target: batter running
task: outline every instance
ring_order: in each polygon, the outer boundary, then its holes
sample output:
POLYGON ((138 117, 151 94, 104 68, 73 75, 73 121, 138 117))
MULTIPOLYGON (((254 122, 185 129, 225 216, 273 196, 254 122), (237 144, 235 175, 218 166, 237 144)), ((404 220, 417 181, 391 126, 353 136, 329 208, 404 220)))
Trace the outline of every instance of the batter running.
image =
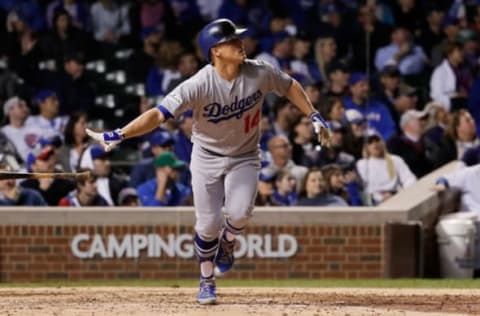
POLYGON ((303 112, 310 117, 322 144, 327 144, 329 137, 329 127, 319 113, 315 111, 303 89, 296 80, 265 62, 246 59, 241 36, 247 29, 237 28, 229 19, 218 19, 205 26, 199 34, 199 45, 204 55, 210 63, 189 79, 178 86, 164 98, 160 105, 142 114, 124 127, 114 131, 99 133, 87 130, 88 135, 100 143, 108 150, 125 139, 142 135, 151 131, 170 118, 177 118, 188 110, 193 110, 193 131, 192 136, 193 148, 190 167, 192 176, 192 183, 196 220, 194 241, 196 254, 200 263, 200 286, 197 299, 200 304, 214 304, 216 300, 215 277, 223 274, 233 267, 235 236, 243 232, 251 216, 257 189, 257 182, 260 166, 259 149, 261 109, 265 95, 270 92, 285 96, 303 112), (224 205, 225 217, 220 211, 224 205))

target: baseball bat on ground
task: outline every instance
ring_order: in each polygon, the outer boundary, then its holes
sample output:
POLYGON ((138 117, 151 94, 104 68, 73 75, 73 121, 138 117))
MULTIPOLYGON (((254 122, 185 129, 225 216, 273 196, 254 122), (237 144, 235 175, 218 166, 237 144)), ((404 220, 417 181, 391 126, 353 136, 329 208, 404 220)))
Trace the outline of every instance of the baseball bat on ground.
POLYGON ((82 172, 78 173, 56 173, 44 172, 46 173, 38 172, 18 172, 0 171, 0 180, 15 179, 40 179, 44 178, 61 179, 74 179, 72 180, 86 179, 90 178, 91 175, 89 171, 82 172))

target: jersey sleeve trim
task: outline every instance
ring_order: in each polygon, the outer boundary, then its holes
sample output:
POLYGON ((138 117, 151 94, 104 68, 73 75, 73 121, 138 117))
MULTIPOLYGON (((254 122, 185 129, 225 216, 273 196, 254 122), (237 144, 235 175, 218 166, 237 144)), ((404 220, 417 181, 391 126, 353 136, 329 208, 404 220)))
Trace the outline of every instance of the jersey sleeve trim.
POLYGON ((165 118, 165 120, 167 120, 174 117, 169 111, 169 110, 164 107, 165 106, 159 105, 158 104, 157 109, 161 111, 165 118))

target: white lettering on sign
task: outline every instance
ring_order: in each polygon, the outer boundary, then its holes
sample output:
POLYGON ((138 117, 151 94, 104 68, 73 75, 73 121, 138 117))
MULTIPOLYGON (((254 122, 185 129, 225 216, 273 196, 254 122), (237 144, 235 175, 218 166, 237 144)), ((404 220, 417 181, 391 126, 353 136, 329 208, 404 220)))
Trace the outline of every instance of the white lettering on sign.
MULTIPOLYGON (((162 256, 177 257, 187 259, 195 256, 193 244, 193 236, 190 234, 179 234, 181 235, 169 234, 165 239, 157 234, 127 234, 122 237, 118 237, 112 234, 109 235, 105 238, 98 234, 91 236, 87 234, 78 234, 72 240, 70 245, 73 256, 83 259, 96 257, 105 258, 138 258, 142 252, 146 253, 147 257, 152 258, 157 258, 162 256)), ((272 235, 268 234, 264 235, 252 234, 244 236, 237 236, 237 242, 238 246, 235 252, 235 258, 245 257, 250 258, 256 257, 261 258, 287 258, 295 255, 298 249, 297 239, 293 236, 288 234, 278 234, 277 241, 274 245, 272 235)))

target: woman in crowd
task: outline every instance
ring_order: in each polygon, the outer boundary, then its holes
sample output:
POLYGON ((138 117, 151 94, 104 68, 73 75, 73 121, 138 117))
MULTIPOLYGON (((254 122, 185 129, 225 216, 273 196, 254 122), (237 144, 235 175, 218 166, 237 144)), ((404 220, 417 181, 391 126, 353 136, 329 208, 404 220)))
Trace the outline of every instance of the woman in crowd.
POLYGON ((349 205, 354 206, 359 206, 363 205, 361 194, 356 172, 352 170, 349 170, 344 173, 340 165, 336 164, 329 164, 322 167, 321 171, 325 178, 327 190, 330 193, 340 197, 346 201, 349 205))
POLYGON ((318 39, 315 43, 315 56, 316 62, 320 72, 323 82, 328 81, 327 70, 331 62, 335 59, 337 50, 337 46, 334 37, 323 37, 318 39))
POLYGON ((64 145, 59 150, 59 159, 64 171, 69 172, 75 172, 77 168, 79 157, 88 144, 88 138, 85 131, 88 120, 87 114, 83 112, 77 112, 71 116, 66 126, 64 134, 64 145))
POLYGON ((300 189, 299 194, 299 199, 297 205, 304 206, 349 206, 341 197, 328 193, 326 183, 322 173, 320 169, 316 167, 311 167, 305 176, 300 189))
POLYGON ((368 204, 377 205, 392 196, 398 191, 415 183, 416 178, 402 158, 396 155, 389 154, 386 150, 384 142, 377 133, 370 133, 364 146, 364 158, 359 160, 356 166, 364 186, 365 190, 368 195, 368 204))
POLYGON ((274 204, 280 206, 290 206, 296 204, 297 200, 296 185, 296 180, 294 176, 286 169, 282 169, 276 174, 274 191, 272 197, 274 204))
POLYGON ((461 159, 466 150, 474 147, 480 144, 480 142, 477 136, 476 123, 468 110, 462 109, 452 114, 444 137, 441 142, 435 165, 438 167, 447 163, 452 160, 461 159))

